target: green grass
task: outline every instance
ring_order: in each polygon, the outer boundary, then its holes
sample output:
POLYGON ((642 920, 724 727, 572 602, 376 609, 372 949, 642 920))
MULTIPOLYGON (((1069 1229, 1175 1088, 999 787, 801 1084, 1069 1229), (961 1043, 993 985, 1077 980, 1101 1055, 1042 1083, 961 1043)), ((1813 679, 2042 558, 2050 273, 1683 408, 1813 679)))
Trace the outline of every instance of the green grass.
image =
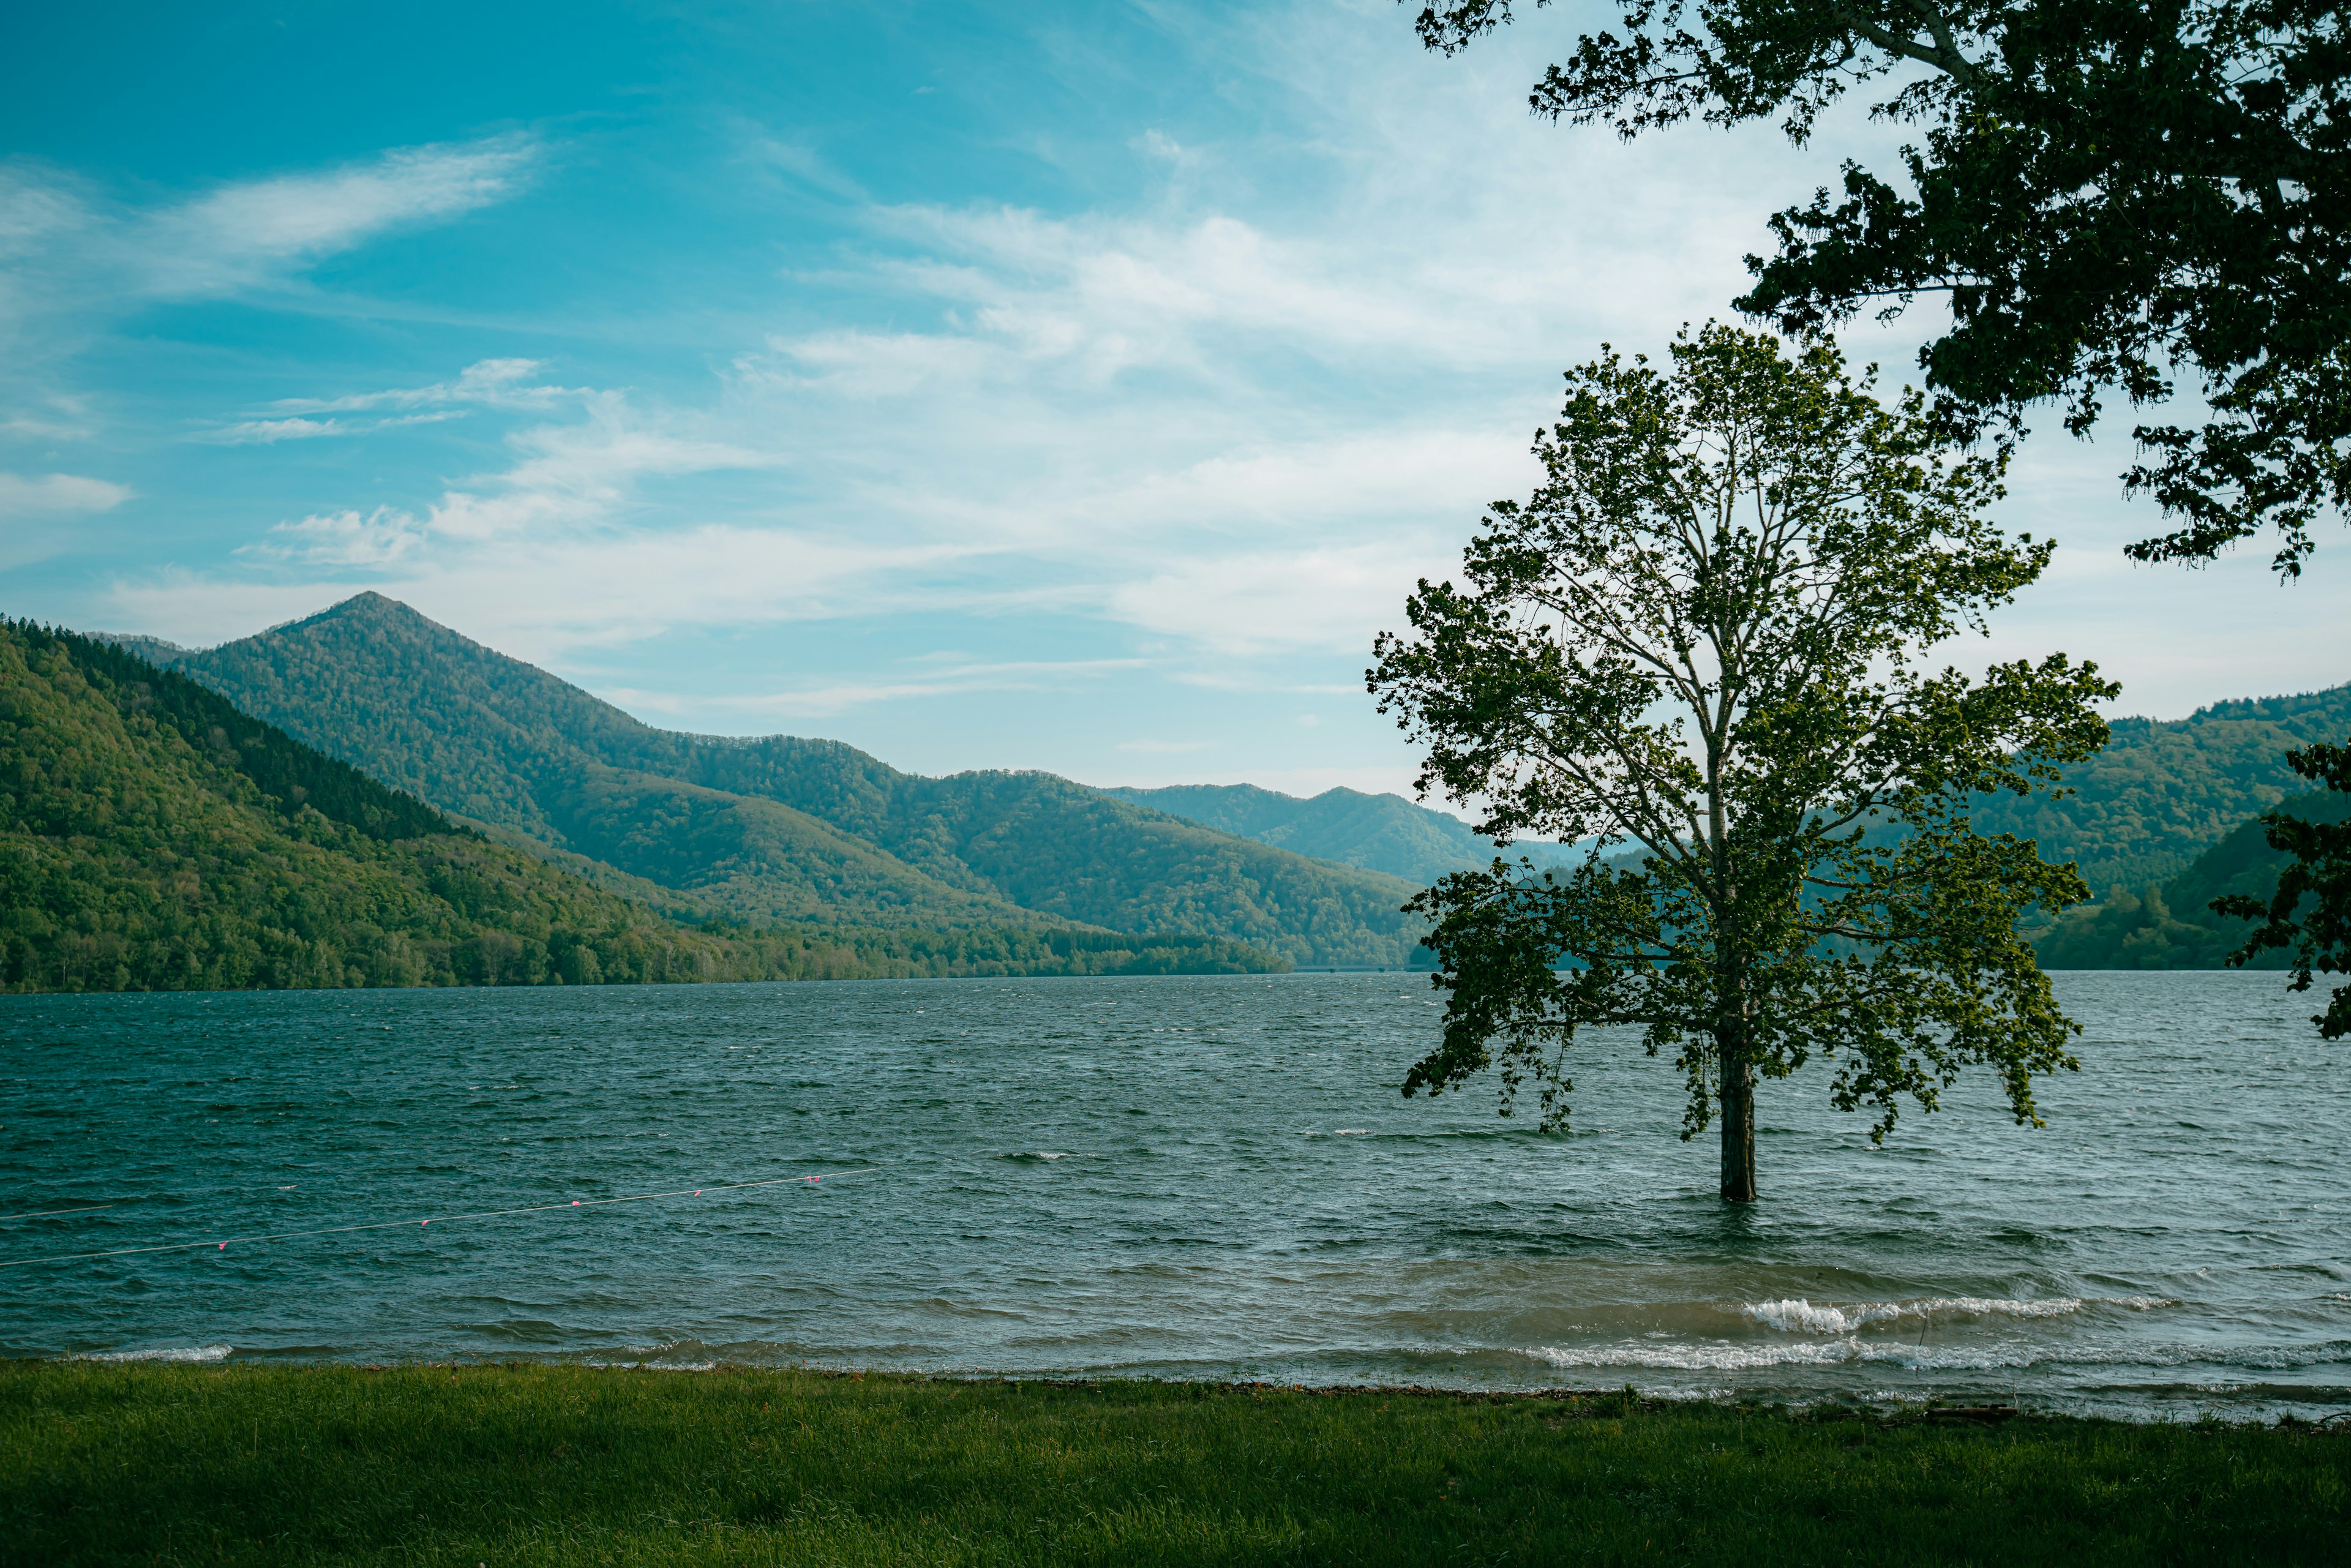
POLYGON ((1896 1562, 2341 1561, 2351 1494, 2351 1437, 2313 1428, 2119 1424, 2028 1416, 1988 1429, 1836 1413, 1639 1403, 1625 1397, 1508 1398, 1118 1383, 1042 1385, 742 1371, 692 1375, 559 1367, 201 1367, 0 1362, 0 1563, 762 1563, 1896 1562))

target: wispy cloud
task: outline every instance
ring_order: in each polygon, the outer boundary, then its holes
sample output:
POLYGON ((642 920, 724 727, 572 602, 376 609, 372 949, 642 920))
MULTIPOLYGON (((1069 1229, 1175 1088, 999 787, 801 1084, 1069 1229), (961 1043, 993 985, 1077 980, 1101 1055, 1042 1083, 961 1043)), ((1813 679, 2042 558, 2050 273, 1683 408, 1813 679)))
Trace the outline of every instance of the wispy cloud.
MULTIPOLYGON (((720 712, 766 722, 789 718, 823 718, 886 703, 987 692, 1066 692, 1113 674, 1145 667, 1151 661, 1132 658, 1033 661, 977 661, 920 655, 906 662, 921 672, 912 678, 816 683, 769 692, 711 697, 697 694, 690 702, 696 710, 720 712)), ((640 711, 679 712, 690 706, 679 694, 623 687, 610 694, 611 699, 640 711)))
MULTIPOLYGON (((1445 571, 1480 502, 1524 486, 1526 438, 1562 363, 1610 322, 1673 320, 1728 294, 1754 204, 1747 171, 1690 163, 1685 141, 1562 158, 1559 135, 1525 120, 1516 83, 1396 65, 1349 18, 1304 10, 1237 23, 1262 87, 1296 110, 1298 124, 1237 141, 1165 123, 1132 130, 1144 184, 1120 205, 1056 213, 999 203, 877 202, 811 139, 738 127, 740 158, 853 212, 859 240, 824 281, 866 300, 852 324, 764 332, 728 360, 702 401, 553 385, 540 364, 501 358, 421 385, 322 389, 238 413, 209 439, 269 444, 365 434, 378 421, 463 409, 508 417, 507 464, 447 480, 434 501, 395 509, 357 492, 277 526, 242 554, 246 569, 395 591, 522 648, 585 647, 690 625, 864 617, 919 607, 941 614, 1048 611, 1163 644, 1175 666, 1361 650, 1420 573, 1445 571), (1297 201, 1261 184, 1282 170, 1312 195, 1297 201)), ((255 266, 277 266, 400 222, 435 221, 500 198, 531 174, 529 144, 486 141, 218 192, 174 219, 210 255, 237 233, 255 266), (324 214, 313 224, 288 212, 316 197, 324 214)), ((778 699, 809 707, 852 696, 824 682, 778 699)), ((878 686, 933 692, 928 671, 878 686)))
MULTIPOLYGON (((1143 173, 1113 200, 1056 211, 992 200, 883 202, 824 155, 822 139, 739 129, 726 178, 818 191, 851 234, 752 303, 735 298, 707 319, 747 324, 701 390, 673 375, 650 392, 621 372, 497 357, 406 384, 349 381, 236 409, 201 440, 261 445, 350 436, 465 415, 465 447, 398 506, 356 480, 291 506, 228 566, 199 575, 124 576, 112 614, 167 629, 214 614, 214 587, 243 580, 329 600, 367 583, 529 657, 618 644, 667 632, 921 613, 935 624, 1033 611, 1091 622, 1105 649, 1145 649, 1165 680, 1228 692, 1339 692, 1418 578, 1449 572, 1483 503, 1530 485, 1529 432, 1554 410, 1559 371, 1608 341, 1656 352, 1678 322, 1720 314, 1746 280, 1738 257, 1769 244, 1760 214, 1812 188, 1830 166, 1787 152, 1776 136, 1687 128, 1630 146, 1531 121, 1522 90, 1541 62, 1511 41, 1452 63, 1374 44, 1357 11, 1274 7, 1231 19, 1218 57, 1250 61, 1256 92, 1293 118, 1218 136, 1201 125, 1120 127, 1143 173)), ((202 260, 189 277, 268 278, 404 224, 447 221, 507 196, 535 176, 529 142, 439 147, 212 193, 136 231, 177 234, 202 260)), ((861 682, 823 677, 696 711, 803 717, 1081 674, 904 665, 861 682)), ((62 186, 25 221, 30 245, 84 244, 94 209, 62 186)), ((1901 367, 1908 339, 1860 329, 1855 345, 1901 367)), ((634 680, 637 700, 674 703, 634 680)))
POLYGON ((308 516, 298 521, 278 525, 265 540, 244 547, 244 552, 335 568, 387 566, 414 553, 426 540, 426 529, 412 513, 380 507, 365 515, 354 510, 308 516))
POLYGON ((330 418, 322 420, 303 416, 241 421, 198 435, 196 439, 217 444, 267 444, 284 441, 360 436, 402 427, 437 423, 465 417, 464 411, 446 411, 371 420, 352 421, 330 418))
POLYGON ((82 306, 226 291, 267 280, 400 229, 447 221, 507 198, 523 186, 539 155, 537 145, 526 138, 506 136, 467 143, 397 149, 340 168, 225 183, 178 201, 141 207, 123 202, 82 181, 27 162, 0 169, 0 274, 20 301, 38 293, 48 305, 69 299, 82 306))
POLYGON ((534 382, 541 364, 529 359, 507 358, 478 361, 452 381, 325 397, 279 399, 268 405, 266 414, 238 420, 196 435, 197 440, 218 444, 273 444, 280 441, 367 435, 388 430, 463 418, 475 408, 546 414, 559 400, 584 401, 597 397, 594 390, 534 382), (357 419, 341 416, 389 409, 427 409, 424 413, 383 414, 357 419))
POLYGON ((559 397, 586 395, 587 390, 531 382, 542 368, 539 361, 522 358, 486 359, 468 366, 454 381, 319 398, 280 399, 268 406, 283 414, 340 413, 383 408, 455 403, 473 403, 510 408, 542 409, 559 397))
POLYGON ((120 238, 149 289, 165 295, 219 292, 256 282, 276 270, 343 252, 392 230, 447 220, 502 200, 520 186, 538 152, 532 142, 510 135, 483 141, 400 149, 338 169, 232 183, 123 227, 120 238))
POLYGON ((132 492, 125 486, 99 479, 59 473, 32 477, 0 471, 0 517, 21 517, 99 512, 113 508, 131 497, 132 492))
MULTIPOLYGON (((541 155, 538 143, 519 135, 399 149, 336 168, 226 182, 175 200, 140 204, 83 179, 26 160, 0 165, 0 438, 57 439, 91 434, 92 421, 55 418, 56 408, 80 401, 68 367, 75 353, 110 321, 156 302, 224 297, 296 286, 315 264, 393 233, 451 221, 512 196, 528 183, 541 155)), ((267 442, 348 432, 288 425, 272 432, 259 419, 244 421, 233 440, 267 442)), ((281 415, 323 411, 287 409, 281 415)))

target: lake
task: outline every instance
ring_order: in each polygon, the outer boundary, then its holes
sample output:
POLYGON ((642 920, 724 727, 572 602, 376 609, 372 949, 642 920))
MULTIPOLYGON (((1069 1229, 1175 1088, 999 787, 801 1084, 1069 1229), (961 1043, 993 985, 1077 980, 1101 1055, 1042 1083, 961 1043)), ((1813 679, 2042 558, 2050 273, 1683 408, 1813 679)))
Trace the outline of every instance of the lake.
POLYGON ((1616 1035, 1583 1051, 1569 1137, 1497 1118, 1492 1089, 1407 1103, 1395 1086, 1435 1035, 1439 1000, 1420 975, 935 981, 704 987, 0 998, 0 1354, 228 1359, 548 1358, 692 1366, 733 1362, 991 1373, 1643 1390, 1796 1398, 2019 1397, 2034 1406, 2142 1416, 2351 1409, 2351 1102, 2343 1048, 2324 1045, 2276 974, 2061 974, 2085 1069, 2044 1086, 2045 1130, 2016 1128, 1980 1077, 1872 1149, 1865 1117, 1830 1111, 1820 1063, 1760 1092, 1761 1205, 1732 1211, 1714 1197, 1714 1144, 1678 1142, 1679 1077, 1616 1035))

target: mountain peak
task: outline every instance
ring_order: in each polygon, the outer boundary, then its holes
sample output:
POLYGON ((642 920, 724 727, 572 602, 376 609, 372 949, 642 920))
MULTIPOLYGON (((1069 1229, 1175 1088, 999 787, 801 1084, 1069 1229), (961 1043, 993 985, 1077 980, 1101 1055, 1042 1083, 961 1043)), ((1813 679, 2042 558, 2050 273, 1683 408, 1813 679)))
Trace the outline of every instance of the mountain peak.
POLYGON ((396 621, 457 635, 404 602, 371 590, 361 591, 309 616, 287 624, 300 625, 333 620, 353 620, 375 622, 396 621))

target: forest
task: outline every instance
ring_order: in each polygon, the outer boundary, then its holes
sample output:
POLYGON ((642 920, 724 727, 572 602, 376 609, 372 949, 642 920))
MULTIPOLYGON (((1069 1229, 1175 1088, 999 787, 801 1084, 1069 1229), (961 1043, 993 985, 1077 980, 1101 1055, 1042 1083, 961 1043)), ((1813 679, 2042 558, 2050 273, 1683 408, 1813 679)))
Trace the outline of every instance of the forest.
MULTIPOLYGON (((0 873, 8 886, 0 982, 16 988, 92 989, 1252 971, 1304 963, 1427 964, 1398 907, 1418 885, 1489 852, 1467 828, 1397 799, 1335 791, 1309 802, 1251 789, 1095 791, 1044 773, 905 774, 839 742, 781 737, 740 741, 666 733, 371 593, 303 622, 204 653, 8 622, 0 700, 0 873), (246 713, 222 690, 292 725, 304 738, 246 713)), ((2180 721, 2116 720, 2108 747, 2066 771, 2067 798, 1980 800, 1977 827, 2035 838, 2050 860, 2074 859, 2100 899, 2031 933, 2047 968, 2220 967, 2246 925, 2209 912, 2213 897, 2265 891, 2282 861, 2250 819, 2294 790, 2284 750, 2351 726, 2351 686, 2311 694, 2218 704, 2180 721)), ((2306 796, 2296 812, 2340 812, 2332 796, 2306 796)))
POLYGON ((217 989, 438 985, 575 984, 1020 974, 1257 972, 1288 967, 1274 956, 1224 938, 1189 935, 1140 937, 1056 921, 943 930, 855 926, 755 928, 719 917, 684 925, 470 828, 245 714, 211 690, 109 643, 20 622, 0 623, 0 984, 12 990, 217 989))
POLYGON ((1175 931, 1249 944, 1301 964, 1397 966, 1418 962, 1420 925, 1399 910, 1420 883, 1237 837, 1039 771, 975 771, 932 779, 904 772, 839 741, 780 736, 739 740, 657 730, 544 671, 482 646, 385 597, 366 592, 294 624, 197 653, 154 646, 156 655, 300 740, 453 814, 659 884, 673 895, 756 925, 780 922, 945 929, 1070 924, 1123 931, 1175 931))

